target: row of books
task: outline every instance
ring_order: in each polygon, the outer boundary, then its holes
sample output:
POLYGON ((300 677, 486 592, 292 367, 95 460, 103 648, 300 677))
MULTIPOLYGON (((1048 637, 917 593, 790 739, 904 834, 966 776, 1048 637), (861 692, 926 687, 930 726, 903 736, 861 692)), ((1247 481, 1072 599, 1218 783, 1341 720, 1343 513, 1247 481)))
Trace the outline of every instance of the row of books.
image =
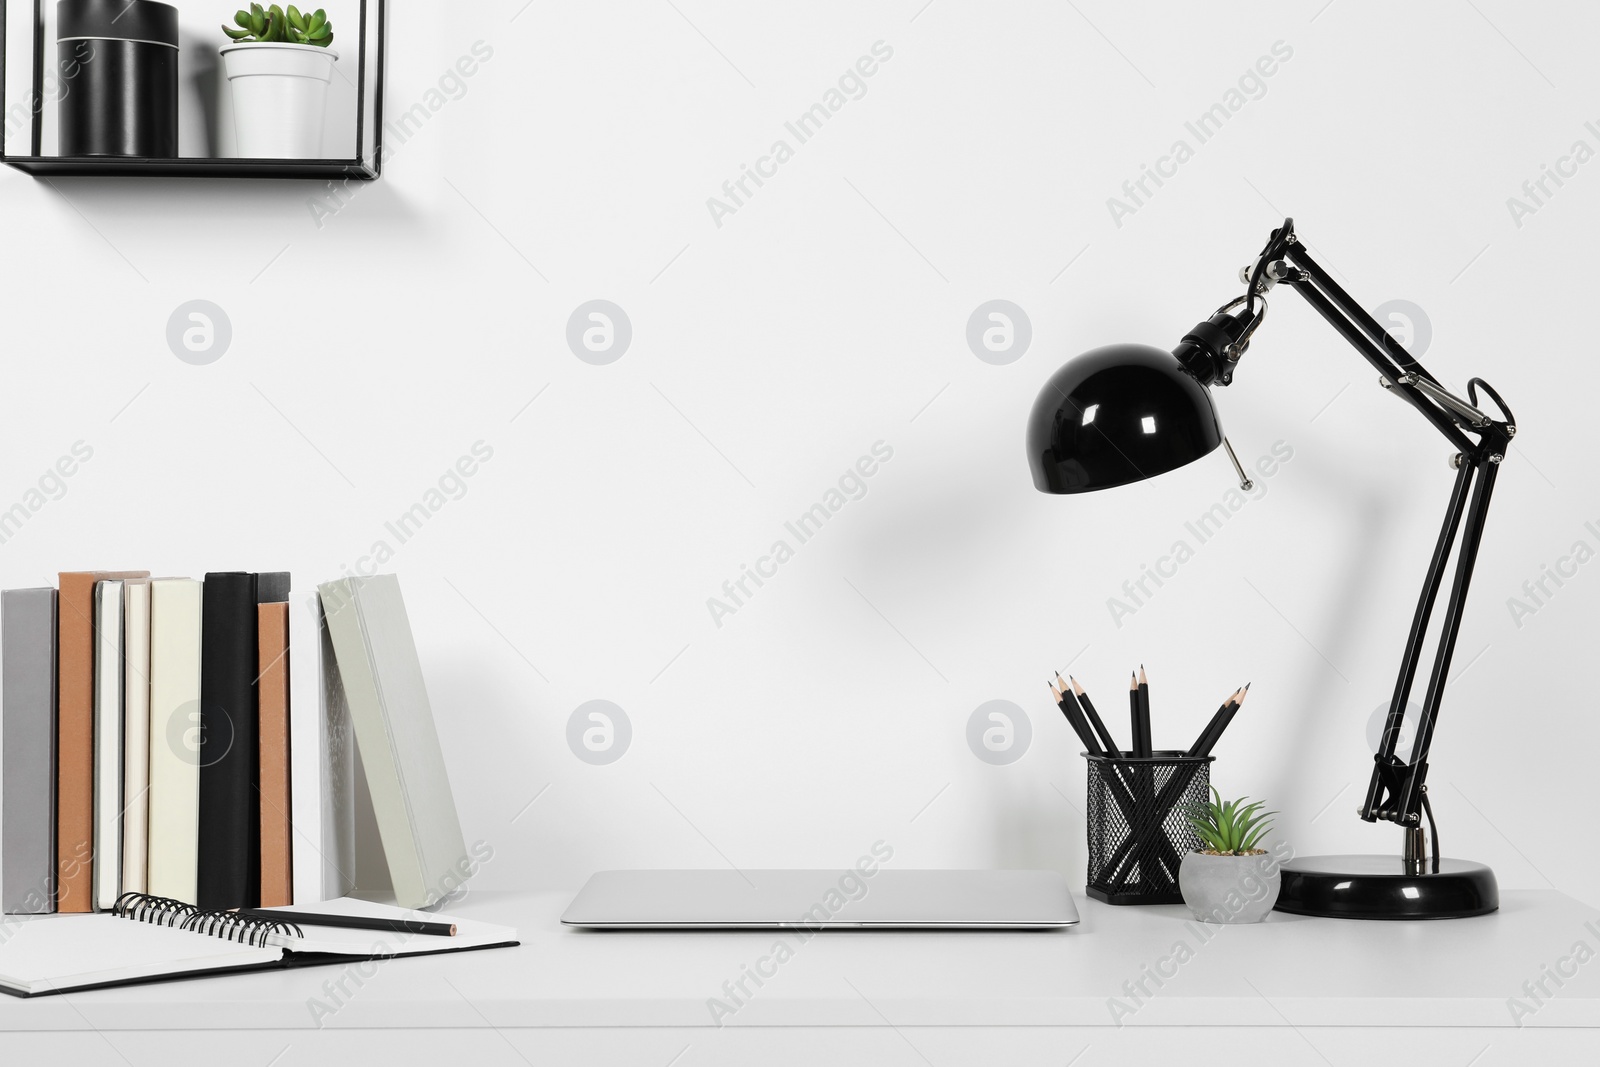
POLYGON ((143 893, 211 910, 307 903, 343 895, 353 887, 355 790, 368 787, 397 899, 411 907, 430 901, 428 865, 454 864, 466 855, 403 602, 394 575, 337 580, 303 596, 292 592, 288 573, 218 572, 199 580, 126 572, 61 572, 58 585, 0 593, 0 748, 0 911, 18 913, 108 911, 124 893, 143 893))

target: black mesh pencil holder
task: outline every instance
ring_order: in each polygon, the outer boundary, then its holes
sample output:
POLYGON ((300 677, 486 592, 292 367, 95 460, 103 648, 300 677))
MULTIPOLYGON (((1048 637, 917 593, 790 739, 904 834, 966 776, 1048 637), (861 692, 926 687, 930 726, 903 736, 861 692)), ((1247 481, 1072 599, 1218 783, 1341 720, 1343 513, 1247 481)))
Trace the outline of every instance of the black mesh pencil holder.
POLYGON ((1209 800, 1209 765, 1214 757, 1191 757, 1181 752, 1158 752, 1149 758, 1114 758, 1086 755, 1088 771, 1087 796, 1088 896, 1113 905, 1183 903, 1178 882, 1181 857, 1203 845, 1186 814, 1209 800))

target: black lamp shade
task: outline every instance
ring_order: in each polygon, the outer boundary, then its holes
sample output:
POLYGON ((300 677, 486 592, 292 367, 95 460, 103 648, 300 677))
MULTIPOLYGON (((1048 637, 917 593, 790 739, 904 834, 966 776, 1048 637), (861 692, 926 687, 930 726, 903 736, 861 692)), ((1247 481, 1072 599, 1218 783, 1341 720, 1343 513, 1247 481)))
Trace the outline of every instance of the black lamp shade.
POLYGON ((1187 372, 1172 353, 1150 346, 1123 344, 1095 349, 1067 362, 1047 382, 1033 405, 1027 432, 1027 448, 1035 487, 1046 493, 1069 494, 1105 489, 1159 475, 1207 455, 1223 441, 1222 429, 1210 392, 1187 372))

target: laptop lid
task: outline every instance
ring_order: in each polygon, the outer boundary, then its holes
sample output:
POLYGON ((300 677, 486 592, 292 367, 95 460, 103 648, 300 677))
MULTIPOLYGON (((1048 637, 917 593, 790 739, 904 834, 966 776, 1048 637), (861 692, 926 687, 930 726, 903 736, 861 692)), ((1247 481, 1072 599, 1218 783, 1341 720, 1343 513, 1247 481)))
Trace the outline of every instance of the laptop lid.
POLYGON ((870 874, 854 870, 617 870, 594 873, 562 916, 563 925, 597 929, 722 929, 755 928, 858 929, 1047 929, 1073 926, 1080 921, 1064 875, 1040 870, 876 869, 870 874))

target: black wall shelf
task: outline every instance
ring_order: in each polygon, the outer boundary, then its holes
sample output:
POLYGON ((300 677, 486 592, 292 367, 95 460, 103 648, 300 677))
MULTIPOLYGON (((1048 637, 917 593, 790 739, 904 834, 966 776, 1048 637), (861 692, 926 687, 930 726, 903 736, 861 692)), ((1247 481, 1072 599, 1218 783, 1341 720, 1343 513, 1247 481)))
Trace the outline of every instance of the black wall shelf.
POLYGON ((0 144, 0 162, 38 177, 64 176, 341 179, 374 180, 381 174, 386 22, 386 0, 360 0, 357 54, 355 153, 351 158, 281 159, 182 156, 173 158, 58 156, 41 154, 43 110, 48 104, 44 88, 44 74, 54 60, 54 42, 45 41, 44 4, 55 0, 34 0, 28 5, 0 1, 0 117, 5 123, 5 139, 0 144), (20 100, 7 92, 7 71, 18 64, 31 68, 29 98, 20 100), (8 152, 15 122, 30 121, 30 150, 26 155, 8 152), (12 19, 24 20, 23 7, 32 7, 31 34, 19 33, 12 19))
POLYGON ((2 155, 0 161, 38 177, 59 176, 308 178, 372 180, 378 177, 378 169, 355 159, 265 159, 186 157, 175 158, 22 156, 2 155))

